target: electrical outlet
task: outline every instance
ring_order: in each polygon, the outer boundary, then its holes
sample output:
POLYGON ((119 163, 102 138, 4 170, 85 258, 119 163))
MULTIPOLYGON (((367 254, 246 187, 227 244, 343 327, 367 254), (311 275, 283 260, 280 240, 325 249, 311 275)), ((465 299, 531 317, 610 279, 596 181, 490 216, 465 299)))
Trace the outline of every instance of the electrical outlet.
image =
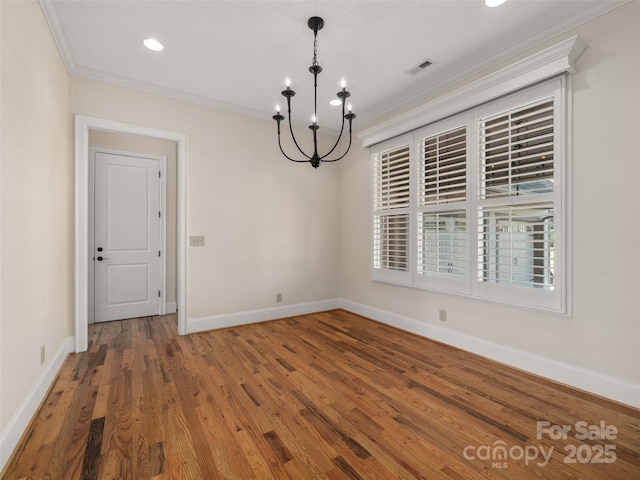
POLYGON ((40 352, 40 358, 41 364, 44 364, 45 362, 45 347, 44 343, 41 347, 40 352))
POLYGON ((283 294, 281 293, 277 293, 276 296, 276 302, 280 303, 281 302, 283 301, 283 294))
POLYGON ((447 320, 447 311, 443 309, 440 309, 439 312, 439 320, 443 322, 446 322, 447 320))
POLYGON ((203 236, 190 236, 190 246, 204 246, 205 244, 205 237, 203 236))

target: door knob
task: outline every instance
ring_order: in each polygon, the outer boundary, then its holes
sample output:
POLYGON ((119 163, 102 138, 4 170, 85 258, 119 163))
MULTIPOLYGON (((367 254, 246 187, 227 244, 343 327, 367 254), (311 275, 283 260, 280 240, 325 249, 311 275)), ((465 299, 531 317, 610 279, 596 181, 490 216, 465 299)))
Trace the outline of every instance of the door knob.
POLYGON ((105 257, 99 256, 96 258, 98 261, 102 261, 108 259, 105 257))

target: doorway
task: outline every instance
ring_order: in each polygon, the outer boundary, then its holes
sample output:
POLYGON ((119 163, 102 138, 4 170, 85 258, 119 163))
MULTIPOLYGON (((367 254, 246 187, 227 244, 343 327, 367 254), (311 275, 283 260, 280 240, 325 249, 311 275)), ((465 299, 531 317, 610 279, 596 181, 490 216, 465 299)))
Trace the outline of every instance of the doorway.
POLYGON ((166 248, 167 228, 167 212, 172 210, 166 208, 166 155, 114 149, 92 144, 89 149, 89 242, 93 255, 89 267, 89 323, 165 314, 166 282, 166 258, 176 256, 166 248))
POLYGON ((87 351, 88 343, 88 324, 90 303, 89 292, 89 267, 93 257, 89 242, 89 137, 91 131, 132 134, 144 137, 167 140, 175 143, 176 147, 176 297, 178 324, 178 333, 184 335, 188 333, 187 318, 187 206, 187 138, 186 134, 81 115, 75 115, 75 148, 74 152, 75 178, 74 196, 75 200, 75 264, 74 268, 75 322, 75 352, 87 351))

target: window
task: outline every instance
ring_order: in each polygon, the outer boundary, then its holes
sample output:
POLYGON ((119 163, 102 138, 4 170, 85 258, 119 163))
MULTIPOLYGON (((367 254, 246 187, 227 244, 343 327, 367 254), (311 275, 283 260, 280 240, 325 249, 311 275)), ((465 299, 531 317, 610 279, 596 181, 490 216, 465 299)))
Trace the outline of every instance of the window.
POLYGON ((374 225, 374 270, 387 272, 386 277, 398 282, 407 281, 406 277, 410 270, 410 170, 410 144, 402 144, 391 149, 374 154, 374 225))
POLYGON ((468 283, 466 279, 469 273, 468 258, 469 248, 467 223, 468 193, 468 135, 467 116, 462 116, 421 130, 416 139, 419 146, 419 157, 417 208, 417 244, 416 285, 428 288, 468 293, 468 283))
POLYGON ((430 125, 406 135, 380 144, 372 149, 373 167, 373 279, 554 311, 564 311, 563 232, 564 214, 562 173, 565 169, 565 77, 559 77, 430 125))

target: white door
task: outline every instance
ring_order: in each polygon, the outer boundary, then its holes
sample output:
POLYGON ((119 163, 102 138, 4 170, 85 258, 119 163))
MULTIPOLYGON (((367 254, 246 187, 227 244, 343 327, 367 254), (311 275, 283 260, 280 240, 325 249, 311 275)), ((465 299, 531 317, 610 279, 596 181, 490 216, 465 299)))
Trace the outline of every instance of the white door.
POLYGON ((94 313, 96 322, 155 315, 160 314, 161 256, 161 183, 160 174, 162 167, 161 161, 157 159, 94 151, 94 233, 93 237, 94 303, 94 313))

